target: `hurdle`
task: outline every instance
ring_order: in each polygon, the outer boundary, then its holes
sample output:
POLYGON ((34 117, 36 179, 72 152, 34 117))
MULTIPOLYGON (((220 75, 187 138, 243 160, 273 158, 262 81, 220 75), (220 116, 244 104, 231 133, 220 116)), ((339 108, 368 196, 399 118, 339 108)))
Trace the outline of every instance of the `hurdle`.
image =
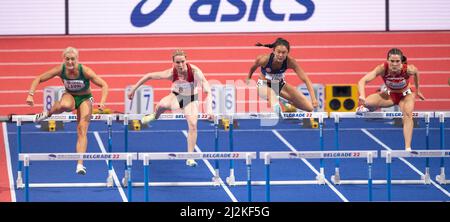
MULTIPOLYGON (((403 118, 402 112, 367 112, 362 115, 358 115, 354 112, 330 112, 330 118, 334 118, 335 128, 335 142, 336 150, 340 150, 339 137, 339 126, 340 118, 364 118, 368 119, 387 118, 403 118)), ((339 159, 336 159, 335 166, 335 173, 331 177, 332 182, 335 184, 365 184, 368 182, 364 180, 342 180, 340 173, 340 166, 339 159)), ((392 180, 391 182, 394 184, 431 184, 429 169, 429 161, 427 158, 426 162, 426 166, 424 175, 422 176, 420 180, 392 180)), ((434 117, 434 112, 413 112, 413 118, 424 118, 425 122, 426 136, 426 149, 429 150, 429 128, 430 118, 434 117)), ((385 180, 373 180, 373 184, 385 184, 388 182, 385 180)))
MULTIPOLYGON (((440 131, 440 149, 443 150, 445 149, 445 137, 444 128, 445 118, 449 118, 450 116, 450 112, 435 112, 435 117, 438 117, 439 119, 440 131)), ((441 184, 449 184, 450 182, 450 180, 447 180, 446 178, 444 164, 444 157, 442 157, 440 161, 440 174, 435 177, 437 182, 438 181, 441 184)))
POLYGON ((392 158, 396 158, 394 157, 401 158, 435 158, 439 157, 443 158, 446 157, 450 157, 450 150, 414 150, 413 152, 405 151, 383 151, 385 150, 381 151, 381 157, 385 157, 387 166, 386 168, 387 172, 387 195, 388 201, 391 201, 391 191, 392 177, 391 168, 392 158))
MULTIPOLYGON (((179 182, 149 182, 149 165, 150 161, 161 160, 175 160, 198 159, 212 159, 216 160, 223 159, 245 159, 246 163, 247 171, 247 183, 246 181, 248 196, 248 202, 252 202, 251 175, 251 167, 252 159, 256 159, 256 152, 193 152, 195 153, 187 152, 176 152, 172 153, 139 153, 138 158, 143 160, 144 170, 144 183, 138 183, 138 182, 131 184, 134 186, 140 186, 144 185, 145 195, 145 202, 149 202, 149 186, 177 186, 181 185, 184 186, 211 185, 215 185, 215 181, 207 183, 197 182, 183 182, 182 184, 179 182)), ((222 186, 225 186, 222 180, 219 177, 219 181, 222 186)))
MULTIPOLYGON (((230 125, 229 134, 229 152, 234 152, 233 127, 234 129, 233 122, 234 119, 246 119, 273 120, 280 119, 282 120, 295 119, 302 120, 300 119, 319 118, 319 134, 320 150, 324 152, 323 125, 323 119, 328 117, 327 112, 304 112, 282 113, 279 115, 272 112, 266 113, 241 113, 225 114, 218 117, 221 118, 229 118, 230 125)), ((272 181, 273 184, 280 185, 303 184, 325 184, 324 169, 323 163, 323 159, 320 159, 320 173, 316 176, 315 180, 291 181, 272 181)), ((230 173, 226 180, 227 184, 231 186, 238 185, 246 185, 246 181, 236 181, 234 173, 234 165, 233 160, 230 160, 230 173)), ((265 181, 252 181, 252 185, 265 185, 265 181)))
POLYGON ((368 197, 371 202, 373 198, 372 185, 372 169, 373 159, 378 157, 377 151, 373 150, 369 150, 367 151, 311 151, 289 152, 260 152, 259 159, 264 159, 265 167, 265 175, 266 179, 264 184, 266 189, 266 201, 270 203, 270 185, 275 185, 270 179, 270 165, 272 159, 320 159, 351 158, 353 159, 358 158, 366 158, 368 166, 368 178, 367 182, 368 186, 368 197))
MULTIPOLYGON (((18 155, 22 154, 22 122, 34 122, 35 115, 12 115, 12 122, 16 122, 17 130, 17 137, 18 155)), ((114 114, 91 114, 91 121, 107 121, 108 143, 108 152, 111 153, 112 151, 112 121, 118 117, 114 114)), ((64 114, 56 114, 42 121, 62 121, 69 122, 77 120, 77 115, 71 114, 68 115, 64 114)), ((24 187, 23 179, 22 174, 22 164, 23 166, 21 159, 18 162, 18 168, 16 184, 16 189, 23 189, 24 187)), ((106 184, 107 187, 113 187, 112 169, 112 165, 110 161, 108 161, 108 166, 109 170, 106 184)), ((72 184, 67 184, 66 184, 68 188, 72 184)), ((91 185, 98 186, 98 185, 93 184, 91 185)))
MULTIPOLYGON (((113 160, 126 160, 127 168, 125 172, 128 176, 128 184, 132 184, 131 177, 131 172, 132 160, 137 160, 138 154, 136 153, 75 153, 19 153, 19 159, 23 164, 25 172, 25 182, 24 186, 25 192, 25 201, 29 203, 29 188, 32 187, 91 187, 106 186, 106 183, 87 184, 79 183, 73 184, 73 183, 68 186, 63 186, 60 184, 56 184, 53 186, 46 184, 41 184, 37 183, 31 184, 29 181, 29 169, 31 161, 53 161, 94 160, 107 160, 109 164, 113 160)), ((132 186, 128 186, 128 200, 132 202, 132 186)))
MULTIPOLYGON (((129 152, 129 145, 128 147, 129 142, 128 138, 129 134, 128 126, 130 121, 134 120, 138 120, 140 121, 145 114, 118 114, 118 121, 123 121, 124 129, 124 152, 129 152)), ((185 119, 185 114, 181 113, 164 113, 155 121, 162 120, 181 120, 185 119)), ((215 168, 215 173, 212 179, 215 185, 219 185, 219 167, 216 161, 215 168)), ((208 115, 204 113, 198 113, 198 120, 208 120, 208 115)), ((217 120, 218 119, 214 120, 215 130, 215 135, 218 139, 218 124, 217 120)), ((122 180, 122 185, 127 186, 127 182, 126 174, 122 180)), ((218 144, 216 144, 215 149, 216 153, 218 150, 218 144)), ((207 181, 204 185, 211 185, 207 181)), ((183 183, 179 183, 181 187, 183 183)))

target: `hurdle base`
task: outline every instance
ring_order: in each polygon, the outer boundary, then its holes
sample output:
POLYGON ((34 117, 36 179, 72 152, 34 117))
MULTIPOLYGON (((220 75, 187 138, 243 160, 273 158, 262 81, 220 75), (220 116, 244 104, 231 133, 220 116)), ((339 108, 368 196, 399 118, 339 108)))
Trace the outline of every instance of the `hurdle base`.
POLYGON ((334 174, 336 175, 332 175, 331 178, 330 178, 334 185, 340 185, 341 183, 340 175, 338 174, 334 174))
POLYGON ((25 185, 23 182, 21 171, 19 171, 18 174, 16 181, 16 189, 24 189, 25 185))
POLYGON ((320 185, 324 185, 325 184, 325 180, 324 169, 322 166, 320 169, 320 173, 316 176, 316 180, 318 181, 320 185))
POLYGON ((335 174, 330 177, 332 178, 330 178, 334 185, 339 185, 340 183, 340 168, 336 166, 335 169, 335 174))
POLYGON ((431 184, 431 180, 430 175, 428 172, 428 170, 426 174, 425 172, 425 174, 421 176, 421 178, 425 183, 426 184, 431 184))
POLYGON ((110 173, 106 181, 107 187, 113 187, 114 186, 112 174, 110 173))
POLYGON ((128 177, 126 173, 125 176, 122 178, 121 183, 123 187, 127 187, 128 185, 128 177))
POLYGON ((215 174, 212 178, 212 182, 213 182, 215 186, 219 186, 221 182, 221 178, 220 178, 218 169, 216 169, 215 174))
POLYGON ((19 189, 24 189, 25 188, 25 184, 17 184, 16 189, 21 190, 19 189))
POLYGON ((226 178, 226 181, 229 186, 234 186, 236 181, 235 182, 235 177, 232 173, 230 176, 226 178))
POLYGON ((442 173, 436 176, 436 180, 437 182, 438 180, 439 184, 445 184, 443 185, 447 184, 450 184, 450 180, 446 180, 446 178, 445 174, 442 173))

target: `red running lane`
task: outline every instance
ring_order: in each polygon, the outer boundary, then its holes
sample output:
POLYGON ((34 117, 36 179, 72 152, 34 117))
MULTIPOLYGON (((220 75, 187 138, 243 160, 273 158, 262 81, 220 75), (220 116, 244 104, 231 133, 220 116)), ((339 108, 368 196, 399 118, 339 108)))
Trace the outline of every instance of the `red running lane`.
MULTIPOLYGON (((172 49, 167 49, 163 50, 148 48, 144 49, 136 48, 126 48, 122 49, 112 48, 103 48, 105 49, 87 50, 80 49, 80 61, 166 61, 170 64, 172 49)), ((378 58, 381 62, 385 58, 388 47, 383 47, 369 48, 365 47, 361 48, 334 48, 331 46, 328 48, 299 48, 292 45, 290 55, 295 58, 300 60, 305 59, 316 59, 320 60, 327 59, 369 58, 378 58)), ((248 48, 221 48, 191 49, 185 50, 190 60, 231 60, 251 60, 255 59, 257 55, 271 52, 266 48, 248 46, 248 48)), ((61 55, 61 51, 0 51, 0 63, 18 63, 49 62, 58 63, 62 61, 61 55)), ((450 43, 445 47, 434 47, 430 46, 426 47, 414 47, 414 46, 402 48, 404 52, 410 59, 419 58, 441 58, 450 56, 450 43)))
POLYGON ((4 125, 0 123, 0 130, 1 134, 0 143, 0 202, 11 202, 12 200, 11 194, 10 191, 11 189, 9 181, 10 181, 7 164, 6 155, 6 150, 3 132, 3 129, 4 125))
POLYGON ((100 35, 58 36, 42 37, 38 36, 22 37, 1 37, 0 45, 0 49, 36 49, 47 48, 62 49, 68 46, 72 46, 80 48, 98 48, 99 46, 112 48, 123 47, 160 47, 164 46, 173 47, 190 47, 205 46, 251 46, 258 42, 267 43, 271 43, 278 37, 282 37, 290 41, 292 45, 369 45, 390 44, 394 45, 411 44, 450 44, 450 31, 437 31, 435 32, 362 32, 298 33, 286 33, 266 34, 262 33, 250 34, 212 34, 170 35, 110 35, 104 36, 100 35))
MULTIPOLYGON (((104 64, 79 61, 92 68, 98 75, 107 74, 121 74, 125 73, 136 74, 143 74, 150 72, 158 71, 170 68, 172 64, 169 59, 161 62, 155 61, 129 61, 122 64, 111 62, 104 64)), ((315 60, 299 61, 299 65, 303 68, 306 73, 315 72, 367 72, 373 69, 378 65, 383 63, 383 58, 377 59, 376 58, 369 61, 350 60, 346 61, 333 61, 315 60)), ((205 74, 212 73, 247 73, 253 62, 252 58, 247 60, 242 60, 237 62, 233 61, 222 61, 218 62, 199 60, 190 60, 190 62, 200 67, 205 74)), ((36 76, 52 68, 58 64, 53 64, 31 65, 0 65, 0 76, 36 76)), ((428 71, 450 71, 450 59, 444 60, 415 60, 411 58, 409 63, 415 65, 419 70, 428 71)), ((259 69, 255 73, 259 73, 259 69)))
MULTIPOLYGON (((99 75, 134 74, 130 77, 105 77, 112 88, 123 88, 136 82, 144 73, 166 69, 171 66, 170 55, 173 48, 187 48, 188 58, 201 68, 209 80, 218 80, 223 83, 227 80, 243 80, 249 68, 258 54, 268 53, 270 49, 253 47, 255 42, 271 43, 277 37, 282 36, 290 41, 292 46, 291 55, 300 60, 300 64, 306 73, 361 73, 361 75, 335 75, 331 74, 309 75, 313 83, 331 84, 342 83, 347 84, 356 83, 361 76, 383 61, 387 50, 391 47, 399 46, 409 58, 409 62, 417 66, 419 70, 433 72, 425 75, 421 75, 421 85, 432 85, 421 89, 430 101, 418 101, 415 109, 438 110, 448 109, 450 103, 437 100, 450 98, 450 92, 446 86, 449 79, 450 31, 440 32, 391 32, 319 33, 235 34, 162 35, 142 35, 100 36, 0 37, 0 78, 7 76, 0 83, 0 106, 0 115, 12 113, 23 113, 42 109, 42 107, 31 108, 23 106, 26 92, 32 80, 31 76, 35 76, 49 69, 61 61, 61 50, 69 45, 88 50, 80 52, 80 61, 94 69, 99 75), (3 63, 55 63, 38 65, 7 65, 3 63), (100 64, 106 61, 124 62, 129 60, 139 62, 116 64, 100 64), (229 60, 229 59, 245 61, 225 62, 207 62, 203 60, 229 60), (150 50, 128 50, 123 48, 146 48, 150 50), (23 104, 17 107, 8 107, 7 104, 23 104), (419 60, 414 58, 437 58, 426 60, 419 60), (146 61, 161 61, 157 63, 146 63, 146 61), (16 79, 10 79, 11 76, 23 77, 16 79), (39 52, 43 48, 51 51, 39 52), (233 73, 221 76, 220 73, 233 73), (210 77, 207 73, 217 74, 210 77), (11 94, 4 93, 11 89, 11 94)), ((123 91, 111 91, 108 101, 117 104, 123 102, 123 91)), ((152 81, 148 83, 157 89, 169 87, 170 83, 152 81)), ((61 85, 60 80, 56 79, 39 86, 40 90, 49 85, 61 85)), ((301 83, 296 76, 287 76, 287 81, 293 85, 301 83)), ((155 101, 159 101, 165 93, 155 90, 155 101)), ((42 95, 36 95, 36 103, 42 103, 42 95)), ((124 110, 122 105, 111 105, 119 110, 124 110)), ((380 84, 382 80, 376 80, 373 84, 380 84)), ((93 93, 98 99, 98 91, 93 93)))

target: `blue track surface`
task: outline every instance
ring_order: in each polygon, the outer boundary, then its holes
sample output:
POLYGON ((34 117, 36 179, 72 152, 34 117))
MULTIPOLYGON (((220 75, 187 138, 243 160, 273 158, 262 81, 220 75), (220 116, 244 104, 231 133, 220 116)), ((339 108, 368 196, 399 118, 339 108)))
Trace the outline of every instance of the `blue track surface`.
MULTIPOLYGON (((238 129, 234 130, 234 151, 291 151, 290 146, 299 151, 320 150, 319 130, 302 128, 300 121, 285 120, 274 126, 261 128, 259 120, 240 120, 238 129)), ((343 120, 340 126, 340 150, 386 150, 386 147, 395 150, 403 150, 403 139, 402 128, 393 125, 391 121, 353 119, 343 120)), ((368 185, 335 185, 332 183, 323 185, 271 185, 271 201, 295 202, 304 201, 331 202, 352 201, 368 201, 368 185)), ((186 152, 186 138, 182 131, 188 129, 185 121, 179 121, 156 121, 151 126, 140 131, 129 131, 129 151, 138 152, 186 152)), ((76 163, 72 161, 49 161, 45 162, 31 162, 30 183, 72 183, 105 182, 108 168, 106 161, 86 161, 87 175, 83 176, 75 174, 76 163)), ((199 187, 150 187, 150 201, 164 202, 168 201, 181 202, 229 202, 235 200, 242 202, 247 201, 247 186, 201 186, 199 187)), ((22 126, 23 152, 40 153, 75 152, 76 136, 76 123, 65 123, 64 129, 53 132, 42 131, 34 124, 29 123, 22 126)), ((116 202, 127 201, 127 188, 110 187, 93 188, 83 187, 81 188, 30 188, 30 201, 93 201, 98 202, 109 201, 116 202)), ((150 182, 166 182, 211 181, 213 174, 203 161, 198 161, 198 166, 194 168, 187 167, 182 160, 155 161, 150 164, 150 182)), ((450 201, 450 185, 439 185, 392 185, 392 201, 450 201)), ((316 175, 311 168, 319 170, 319 160, 273 160, 271 166, 271 180, 313 180, 316 175)), ((405 159, 409 164, 394 158, 392 168, 393 179, 420 179, 420 175, 412 169, 425 170, 425 159, 405 159)), ((367 162, 362 159, 339 159, 341 179, 350 179, 367 180, 367 162)), ((88 152, 102 152, 101 147, 108 149, 106 123, 93 122, 90 127, 88 137, 88 152)), ((214 151, 214 128, 210 122, 199 121, 198 146, 201 151, 214 151)), ((14 181, 17 176, 17 136, 15 124, 8 124, 8 135, 14 181)), ((113 152, 124 152, 124 135, 122 122, 113 122, 113 152)), ((330 120, 325 120, 324 141, 325 150, 335 150, 334 134, 334 123, 330 120)), ((419 127, 414 129, 413 149, 425 149, 425 123, 419 120, 419 127)), ((430 127, 430 149, 440 149, 439 125, 436 119, 432 119, 430 127)), ((372 175, 375 180, 386 179, 386 166, 384 158, 376 158, 374 162, 372 175)), ((265 180, 264 167, 264 160, 256 159, 252 165, 252 180, 265 180)), ((387 201, 386 185, 373 185, 373 201, 387 201)), ((132 171, 133 182, 144 182, 142 161, 134 161, 132 171)), ((246 181, 246 167, 244 161, 235 161, 235 175, 237 181, 246 181)), ((253 185, 252 190, 252 200, 258 202, 265 201, 265 186, 253 185)), ((439 174, 440 158, 430 158, 430 169, 431 179, 435 182, 435 175, 439 174)), ((328 159, 324 161, 326 179, 330 182, 330 176, 334 174, 335 160, 328 159)), ((228 132, 220 130, 220 151, 228 151, 228 132)), ((133 187, 133 201, 144 201, 144 187, 133 187)), ((223 181, 229 174, 229 161, 220 160, 220 174, 223 181)), ((118 161, 113 164, 119 182, 124 174, 124 163, 118 161)), ((445 123, 445 148, 450 148, 449 121, 445 123)), ((24 201, 24 191, 15 189, 17 201, 24 201)), ((445 167, 449 178, 450 160, 446 158, 445 167)), ((208 161, 213 167, 215 161, 208 161)))

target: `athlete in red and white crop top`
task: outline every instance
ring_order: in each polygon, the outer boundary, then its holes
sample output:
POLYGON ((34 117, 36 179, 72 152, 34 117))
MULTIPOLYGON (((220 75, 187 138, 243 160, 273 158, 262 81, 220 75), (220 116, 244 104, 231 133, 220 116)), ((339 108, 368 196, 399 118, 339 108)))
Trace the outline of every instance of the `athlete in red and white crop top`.
MULTIPOLYGON (((182 109, 182 110, 188 123, 187 152, 194 152, 197 139, 197 123, 199 111, 199 107, 197 89, 198 86, 203 88, 203 92, 206 94, 205 101, 206 108, 205 112, 208 117, 212 119, 213 118, 212 109, 212 103, 211 90, 208 82, 200 69, 195 65, 187 63, 186 55, 183 50, 175 50, 172 56, 173 66, 170 68, 163 71, 149 73, 142 77, 133 87, 128 96, 129 100, 133 99, 136 89, 148 80, 153 79, 166 79, 172 81, 171 91, 168 95, 161 99, 155 109, 155 113, 144 116, 141 120, 142 124, 146 124, 159 118, 162 113, 168 110, 182 109)), ((186 162, 187 165, 192 167, 197 165, 194 159, 188 159, 186 162)))
POLYGON ((395 105, 399 105, 402 98, 407 95, 412 93, 412 92, 409 86, 409 79, 410 75, 408 73, 408 63, 402 63, 400 71, 393 71, 389 69, 389 65, 388 61, 383 63, 384 69, 384 73, 381 75, 385 84, 387 91, 386 91, 391 98, 395 105))
POLYGON ((413 65, 407 64, 406 59, 401 50, 393 47, 387 54, 387 61, 379 65, 360 79, 358 83, 359 99, 360 106, 357 109, 357 114, 361 114, 364 112, 382 107, 390 107, 394 105, 398 105, 403 115, 403 131, 406 150, 411 150, 411 145, 413 126, 412 114, 414 109, 415 99, 417 97, 423 100, 425 99, 420 91, 419 84, 419 74, 417 68, 413 65), (366 97, 365 90, 365 85, 376 78, 377 76, 381 76, 386 86, 386 90, 372 94, 366 97), (409 79, 410 75, 414 77, 415 92, 413 93, 409 84, 409 79))

